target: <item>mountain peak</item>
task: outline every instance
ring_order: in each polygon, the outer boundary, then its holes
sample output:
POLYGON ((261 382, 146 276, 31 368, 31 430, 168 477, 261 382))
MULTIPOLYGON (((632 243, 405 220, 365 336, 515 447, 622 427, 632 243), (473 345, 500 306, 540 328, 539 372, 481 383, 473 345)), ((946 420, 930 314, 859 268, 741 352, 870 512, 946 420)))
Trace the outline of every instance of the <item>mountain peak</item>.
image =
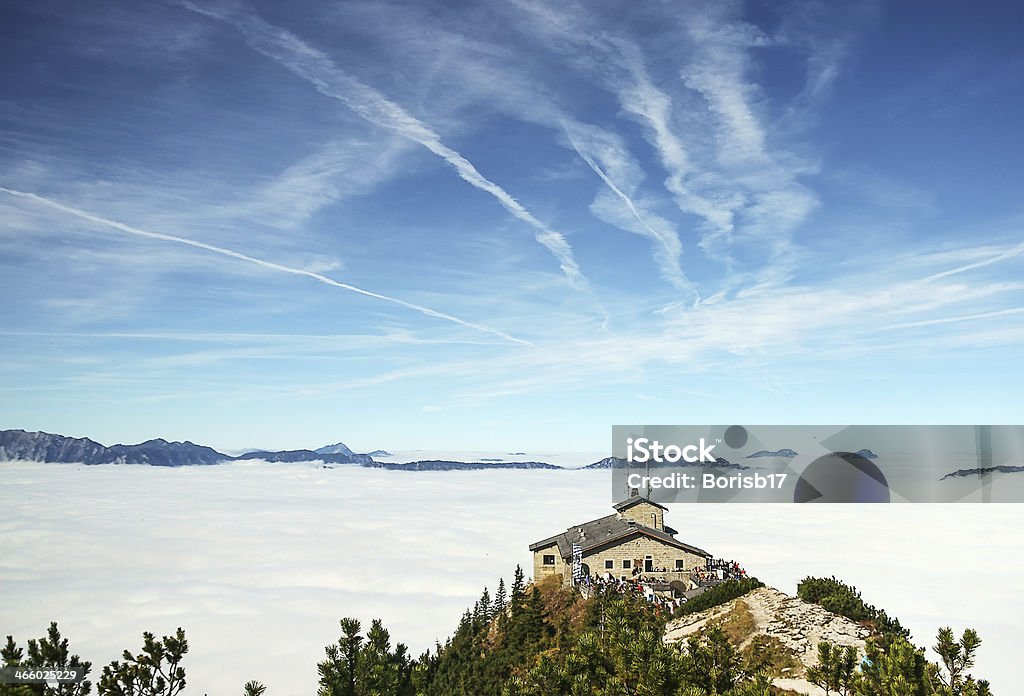
POLYGON ((339 442, 334 444, 321 447, 313 451, 319 454, 339 454, 347 456, 353 455, 354 453, 348 446, 341 442, 339 442))

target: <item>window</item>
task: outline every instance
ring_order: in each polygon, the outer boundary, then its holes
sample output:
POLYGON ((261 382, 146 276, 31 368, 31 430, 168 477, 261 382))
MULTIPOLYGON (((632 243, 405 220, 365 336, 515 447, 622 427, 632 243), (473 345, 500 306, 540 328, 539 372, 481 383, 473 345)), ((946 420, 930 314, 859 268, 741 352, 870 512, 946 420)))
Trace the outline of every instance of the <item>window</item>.
POLYGON ((614 561, 610 559, 605 561, 605 565, 604 567, 609 570, 614 568, 614 561))
POLYGON ((623 569, 627 569, 631 568, 631 560, 627 559, 622 561, 622 567, 623 569))
POLYGON ((555 555, 543 555, 543 565, 550 566, 555 565, 555 555))
POLYGON ((678 558, 675 562, 675 570, 680 571, 684 570, 684 560, 678 558))

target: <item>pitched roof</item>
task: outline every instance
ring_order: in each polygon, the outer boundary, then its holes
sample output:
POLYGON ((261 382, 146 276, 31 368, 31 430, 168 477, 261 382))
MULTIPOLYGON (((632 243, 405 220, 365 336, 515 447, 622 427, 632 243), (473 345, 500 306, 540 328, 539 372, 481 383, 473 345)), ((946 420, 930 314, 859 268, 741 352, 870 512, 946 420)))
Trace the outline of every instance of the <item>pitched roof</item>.
POLYGON ((578 544, 586 555, 608 544, 623 541, 638 535, 643 535, 693 554, 710 558, 711 554, 701 549, 679 541, 669 532, 655 529, 620 517, 616 513, 568 528, 566 531, 530 545, 529 550, 534 551, 556 544, 562 558, 571 558, 573 544, 578 544))
POLYGON ((645 503, 661 509, 666 512, 669 509, 652 501, 648 498, 636 495, 621 501, 612 506, 614 509, 620 512, 641 503, 645 503))

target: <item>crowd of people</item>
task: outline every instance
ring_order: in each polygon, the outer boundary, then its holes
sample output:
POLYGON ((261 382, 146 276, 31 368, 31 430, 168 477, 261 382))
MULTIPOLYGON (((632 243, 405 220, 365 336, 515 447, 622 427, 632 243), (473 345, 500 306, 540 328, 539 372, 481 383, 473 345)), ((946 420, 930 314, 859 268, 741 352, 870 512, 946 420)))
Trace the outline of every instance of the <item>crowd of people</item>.
POLYGON ((743 579, 747 577, 747 572, 738 562, 731 560, 719 559, 709 560, 704 568, 695 570, 691 574, 695 582, 701 585, 713 584, 727 580, 734 579, 743 579))
MULTIPOLYGON (((643 569, 640 562, 634 562, 630 576, 621 575, 617 577, 610 571, 582 577, 579 583, 589 591, 636 592, 657 605, 671 611, 686 601, 685 597, 675 597, 677 593, 670 590, 668 570, 664 568, 643 569)), ((704 587, 733 579, 743 579, 747 577, 747 571, 736 561, 721 559, 712 559, 703 567, 691 570, 687 573, 689 580, 697 586, 704 587)))

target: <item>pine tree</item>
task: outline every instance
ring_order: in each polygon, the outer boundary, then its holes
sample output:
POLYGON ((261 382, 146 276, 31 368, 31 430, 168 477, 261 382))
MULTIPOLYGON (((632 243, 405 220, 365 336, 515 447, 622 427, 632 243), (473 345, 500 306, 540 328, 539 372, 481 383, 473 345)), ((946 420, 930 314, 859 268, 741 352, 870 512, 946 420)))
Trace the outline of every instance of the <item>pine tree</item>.
POLYGON ((185 686, 185 672, 180 663, 189 648, 183 629, 179 627, 174 636, 165 636, 157 641, 152 633, 143 632, 143 651, 134 657, 127 649, 123 654, 124 662, 114 661, 104 668, 97 689, 99 696, 176 696, 185 686))
POLYGON ((419 658, 413 663, 410 676, 411 688, 411 693, 420 695, 428 694, 437 677, 439 660, 438 656, 442 649, 438 642, 433 653, 429 650, 421 654, 419 658))
POLYGON ((319 682, 318 696, 356 696, 356 672, 361 643, 363 639, 360 634, 361 626, 358 620, 351 618, 345 618, 340 621, 342 634, 337 643, 325 647, 326 659, 318 664, 319 682))
POLYGON ((807 680, 823 689, 827 695, 834 693, 843 696, 847 696, 853 681, 857 664, 857 650, 850 646, 843 648, 823 641, 818 644, 818 665, 807 669, 807 680))
MULTIPOLYGON (((44 669, 75 670, 87 675, 91 668, 91 662, 82 662, 78 655, 70 654, 67 638, 62 637, 55 622, 51 622, 46 639, 28 640, 28 658, 24 665, 30 668, 44 669)), ((65 683, 52 687, 48 685, 43 690, 44 696, 84 696, 91 691, 91 683, 86 680, 75 683, 65 683)))
POLYGON ((68 639, 62 637, 56 623, 51 621, 46 636, 37 640, 31 639, 27 642, 27 653, 16 645, 12 636, 7 636, 7 643, 0 652, 5 667, 35 670, 51 670, 74 671, 83 676, 80 681, 59 683, 54 686, 46 683, 26 684, 0 684, 0 696, 26 696, 31 693, 41 696, 84 696, 91 691, 91 682, 83 678, 91 671, 91 663, 82 661, 79 656, 71 653, 68 639))
POLYGON ((682 671, 686 681, 710 694, 725 694, 736 685, 742 676, 740 656, 721 629, 715 626, 702 635, 690 637, 687 642, 687 649, 682 658, 682 671))
POLYGON ((504 612, 507 600, 506 589, 504 579, 500 578, 494 600, 494 612, 499 615, 504 612))
MULTIPOLYGON (((6 644, 0 651, 4 668, 14 671, 23 666, 24 650, 16 645, 12 636, 8 634, 6 644)), ((41 696, 44 685, 36 684, 15 684, 0 682, 0 696, 41 696)))
POLYGON ((520 609, 525 598, 524 590, 525 588, 523 571, 520 565, 517 565, 515 570, 510 599, 511 609, 512 614, 517 613, 520 609))
MULTIPOLYGON (((941 685, 941 694, 952 696, 965 696, 969 683, 976 692, 979 686, 967 672, 973 665, 981 640, 976 631, 969 628, 965 630, 960 640, 956 640, 951 628, 943 627, 938 631, 937 643, 933 648, 940 657, 947 676, 939 672, 936 679, 941 685)), ((980 687, 987 691, 989 685, 983 681, 980 687)))
POLYGON ((266 691, 266 687, 261 683, 252 679, 244 685, 243 696, 262 696, 266 691))
POLYGON ((923 650, 916 648, 903 638, 895 638, 890 643, 887 649, 883 650, 880 644, 873 640, 869 640, 866 647, 866 658, 862 664, 860 673, 854 682, 853 693, 857 696, 931 696, 930 682, 933 670, 925 658, 923 650))
POLYGON ((356 692, 359 696, 377 694, 390 696, 397 693, 400 679, 398 665, 394 662, 391 650, 389 633, 384 628, 380 619, 375 619, 366 635, 366 641, 359 651, 356 673, 356 692))
POLYGON ((482 615, 480 600, 477 600, 474 604, 471 612, 470 613, 470 633, 475 636, 480 630, 484 622, 482 615))
POLYGON ((488 623, 493 615, 492 601, 490 595, 486 586, 485 586, 479 602, 480 612, 481 618, 484 624, 488 623))
MULTIPOLYGON (((426 693, 433 676, 433 669, 428 673, 410 659, 406 645, 399 643, 392 650, 390 635, 379 619, 373 620, 365 638, 360 634, 362 624, 352 617, 340 620, 342 634, 337 643, 325 647, 326 659, 317 666, 320 677, 318 695, 323 696, 414 696, 417 692, 413 679, 420 685, 419 693, 426 693)), ((430 659, 429 652, 422 659, 426 664, 430 659)))
POLYGON ((544 618, 543 602, 538 588, 534 585, 528 599, 521 602, 521 609, 512 616, 507 633, 508 642, 513 646, 517 646, 521 651, 528 652, 537 648, 547 632, 547 625, 544 618))

